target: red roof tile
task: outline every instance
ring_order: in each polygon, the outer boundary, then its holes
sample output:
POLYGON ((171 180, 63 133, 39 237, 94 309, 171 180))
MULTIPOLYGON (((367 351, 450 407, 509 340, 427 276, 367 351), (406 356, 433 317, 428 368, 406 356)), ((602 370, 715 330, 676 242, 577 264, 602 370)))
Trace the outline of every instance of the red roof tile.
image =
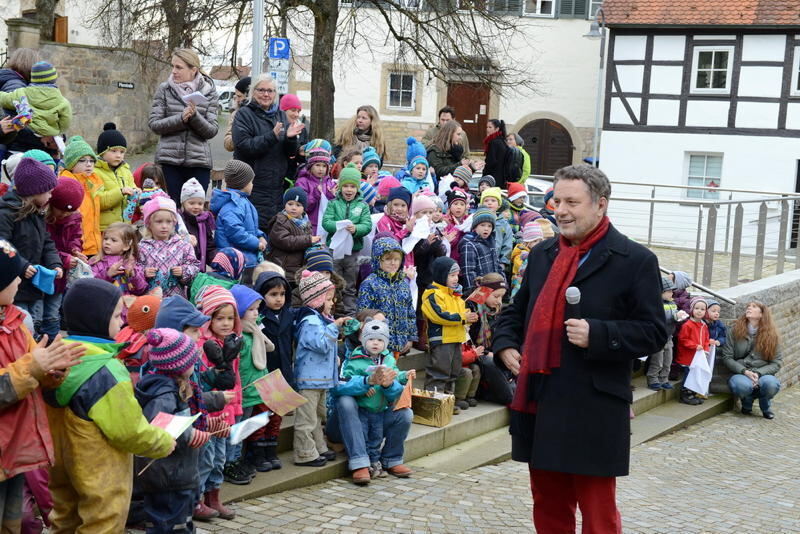
POLYGON ((605 0, 603 7, 607 23, 611 26, 630 25, 665 26, 790 26, 800 27, 800 1, 796 0, 605 0))

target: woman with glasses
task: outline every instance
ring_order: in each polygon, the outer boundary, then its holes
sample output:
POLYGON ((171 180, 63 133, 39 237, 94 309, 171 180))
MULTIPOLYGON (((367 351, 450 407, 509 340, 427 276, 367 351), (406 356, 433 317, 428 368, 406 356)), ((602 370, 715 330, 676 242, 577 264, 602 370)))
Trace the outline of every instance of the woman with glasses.
POLYGON ((255 206, 259 214, 259 227, 266 232, 268 221, 283 209, 284 179, 287 175, 289 158, 297 153, 299 146, 298 136, 304 130, 304 124, 298 121, 290 123, 285 112, 279 109, 279 100, 274 79, 263 73, 251 83, 249 103, 238 110, 235 117, 232 130, 234 147, 234 158, 245 162, 251 166, 255 174, 250 200, 255 206))
POLYGON ((218 97, 213 80, 201 70, 199 56, 192 49, 180 48, 173 51, 171 60, 172 68, 169 78, 159 86, 154 97, 149 118, 149 128, 160 137, 154 161, 162 166, 170 197, 179 205, 181 189, 184 183, 191 178, 197 178, 204 190, 208 188, 212 166, 212 156, 209 141, 218 133, 218 97))

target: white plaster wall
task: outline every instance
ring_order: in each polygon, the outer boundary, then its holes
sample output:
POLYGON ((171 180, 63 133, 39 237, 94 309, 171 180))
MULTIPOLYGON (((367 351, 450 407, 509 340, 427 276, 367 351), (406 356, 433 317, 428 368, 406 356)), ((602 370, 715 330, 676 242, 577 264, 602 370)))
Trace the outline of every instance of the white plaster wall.
POLYGON ((680 106, 680 102, 676 100, 661 100, 651 99, 648 105, 648 117, 647 126, 677 126, 680 106))
POLYGON ((646 43, 646 37, 643 35, 618 35, 615 37, 614 58, 617 60, 643 60, 645 57, 646 43))
POLYGON ((787 110, 787 121, 786 125, 787 129, 800 130, 800 103, 789 103, 787 110))
POLYGON ((653 60, 683 61, 684 55, 686 41, 686 37, 682 35, 660 35, 654 37, 653 52, 653 60))
POLYGON ((686 126, 699 126, 722 127, 727 127, 728 123, 728 116, 730 105, 730 101, 723 101, 719 102, 715 101, 689 100, 687 105, 686 126))
POLYGON ((766 97, 771 97, 775 98, 780 97, 782 88, 783 76, 783 67, 764 67, 742 66, 740 73, 739 89, 738 92, 739 96, 766 97))
POLYGON ((640 65, 619 65, 616 70, 622 92, 628 92, 641 93, 643 85, 644 66, 640 65))
POLYGON ((656 65, 651 67, 650 92, 654 94, 660 94, 681 95, 682 83, 683 66, 662 66, 656 65))
POLYGON ((777 128, 779 109, 779 104, 774 103, 739 102, 737 106, 736 117, 736 127, 743 128, 760 128, 773 129, 777 128))
POLYGON ((745 35, 743 39, 742 61, 783 61, 786 42, 786 35, 745 35))

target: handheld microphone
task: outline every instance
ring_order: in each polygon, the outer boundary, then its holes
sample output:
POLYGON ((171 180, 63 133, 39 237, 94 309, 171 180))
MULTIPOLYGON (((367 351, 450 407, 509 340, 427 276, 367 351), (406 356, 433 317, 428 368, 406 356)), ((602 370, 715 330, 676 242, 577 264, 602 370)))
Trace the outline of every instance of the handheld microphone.
POLYGON ((567 302, 566 311, 566 315, 567 319, 581 319, 581 313, 580 308, 581 292, 576 286, 571 286, 566 289, 565 296, 567 302))

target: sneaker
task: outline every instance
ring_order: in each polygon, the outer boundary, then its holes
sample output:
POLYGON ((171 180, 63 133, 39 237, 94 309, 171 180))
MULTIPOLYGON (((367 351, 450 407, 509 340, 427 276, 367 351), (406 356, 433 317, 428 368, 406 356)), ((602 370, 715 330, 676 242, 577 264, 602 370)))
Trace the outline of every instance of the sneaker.
POLYGON ((671 390, 674 389, 674 388, 670 382, 665 382, 661 384, 661 389, 667 390, 671 390))
POLYGON ((455 405, 461 410, 468 410, 470 406, 468 402, 465 400, 456 400, 455 405))
POLYGON ((226 464, 223 471, 224 479, 227 482, 237 485, 246 485, 251 484, 252 478, 248 471, 245 471, 239 462, 235 462, 226 464))
POLYGON ((319 457, 313 460, 305 462, 295 462, 295 465, 299 466, 314 467, 321 467, 326 465, 327 461, 323 456, 319 456, 319 457))
POLYGON ((382 466, 380 462, 375 462, 371 464, 369 470, 371 479, 380 478, 384 478, 388 476, 384 471, 382 466))
POLYGON ((693 393, 686 389, 682 389, 679 398, 679 402, 690 405, 697 405, 701 404, 701 400, 695 397, 693 393))
POLYGON ((659 383, 652 383, 647 385, 648 389, 655 391, 659 391, 662 389, 662 385, 659 383))
POLYGON ((478 402, 476 398, 474 397, 469 397, 471 398, 467 398, 467 403, 468 403, 470 407, 474 407, 478 405, 478 402))
POLYGON ((762 416, 766 419, 770 420, 774 419, 775 416, 773 412, 768 410, 763 412, 762 411, 762 416))
POLYGON ((326 461, 334 461, 336 458, 336 452, 330 449, 320 455, 321 457, 325 458, 326 461))
POLYGON ((748 415, 746 416, 752 415, 752 408, 748 409, 744 407, 742 407, 741 409, 741 413, 744 415, 748 415))

